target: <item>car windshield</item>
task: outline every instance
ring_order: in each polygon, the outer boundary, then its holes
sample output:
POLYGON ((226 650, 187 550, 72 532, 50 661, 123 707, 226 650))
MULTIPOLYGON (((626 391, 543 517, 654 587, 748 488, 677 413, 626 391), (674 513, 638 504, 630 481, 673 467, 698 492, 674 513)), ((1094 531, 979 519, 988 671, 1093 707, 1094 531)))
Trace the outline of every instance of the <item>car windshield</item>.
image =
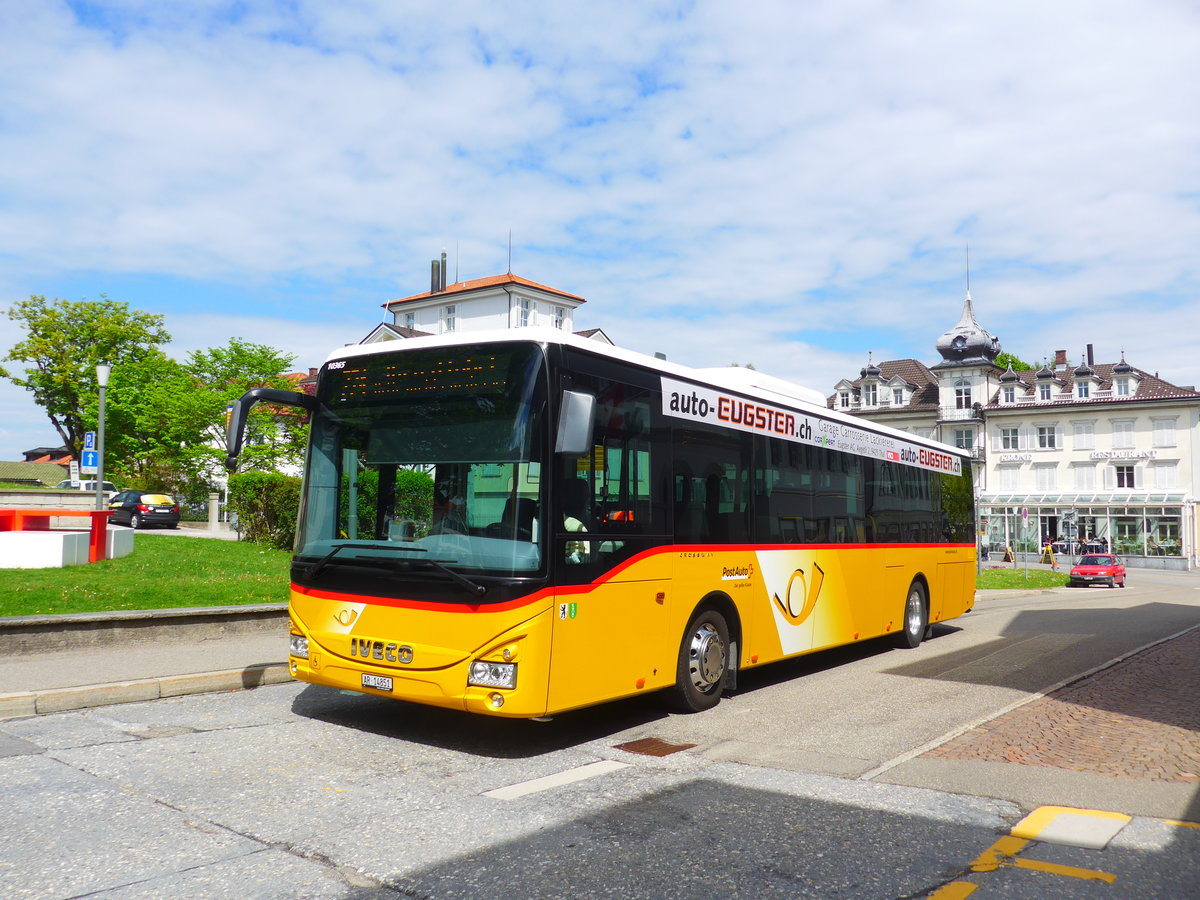
POLYGON ((543 356, 536 344, 516 343, 398 351, 353 358, 327 365, 318 390, 319 410, 314 414, 296 549, 300 577, 315 580, 347 566, 446 580, 466 576, 531 574, 541 569, 546 529, 542 523, 545 385, 543 356))
POLYGON ((1079 566, 1108 566, 1116 564, 1112 556, 1093 555, 1089 555, 1081 558, 1079 562, 1079 566))

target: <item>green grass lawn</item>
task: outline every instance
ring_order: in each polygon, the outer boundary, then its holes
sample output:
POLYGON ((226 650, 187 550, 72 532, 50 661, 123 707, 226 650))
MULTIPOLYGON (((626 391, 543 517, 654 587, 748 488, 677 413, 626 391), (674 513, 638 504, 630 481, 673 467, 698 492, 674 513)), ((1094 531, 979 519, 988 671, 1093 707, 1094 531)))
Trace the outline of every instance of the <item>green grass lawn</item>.
POLYGON ((1027 570, 1022 566, 1015 568, 984 568, 977 576, 977 588, 982 590, 1009 589, 1049 588, 1065 586, 1068 581, 1068 575, 1064 572, 1058 572, 1042 569, 1027 570))
POLYGON ((84 612, 235 605, 286 602, 288 595, 290 553, 247 543, 136 532, 134 553, 126 557, 92 564, 43 569, 0 569, 0 617, 84 612))

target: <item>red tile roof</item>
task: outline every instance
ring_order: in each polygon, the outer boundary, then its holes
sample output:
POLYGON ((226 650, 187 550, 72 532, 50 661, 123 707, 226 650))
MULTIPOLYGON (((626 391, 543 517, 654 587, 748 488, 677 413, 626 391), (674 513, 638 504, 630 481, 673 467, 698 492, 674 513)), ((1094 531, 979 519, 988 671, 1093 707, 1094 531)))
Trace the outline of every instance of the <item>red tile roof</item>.
POLYGON ((385 309, 402 303, 430 299, 434 297, 448 296, 508 284, 520 285, 555 294, 562 297, 580 302, 586 302, 583 297, 541 284, 510 273, 455 283, 447 286, 445 290, 436 292, 430 291, 402 298, 386 301, 381 304, 385 309))

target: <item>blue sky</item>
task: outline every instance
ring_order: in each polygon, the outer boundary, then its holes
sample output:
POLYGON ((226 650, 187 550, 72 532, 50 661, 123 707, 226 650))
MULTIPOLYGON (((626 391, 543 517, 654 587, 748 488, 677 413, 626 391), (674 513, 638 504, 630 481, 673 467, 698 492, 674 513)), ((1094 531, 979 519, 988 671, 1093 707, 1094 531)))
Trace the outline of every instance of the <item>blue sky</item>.
MULTIPOLYGON (((971 289, 979 321, 1012 353, 1033 362, 1064 348, 1074 361, 1093 343, 1098 362, 1128 361, 1180 384, 1200 384, 1198 272, 1200 229, 1200 12, 1193 2, 885 2, 487 3, 145 0, 80 3, 10 0, 0 5, 0 308, 31 295, 117 299, 165 316, 174 356, 241 338, 292 352, 303 369, 381 322, 380 302, 426 289, 430 260, 444 249, 463 280, 505 272, 511 229, 514 273, 587 297, 576 327, 601 327, 620 344, 697 366, 742 362, 827 392, 867 361, 907 357, 936 362, 935 339, 958 321, 965 288, 964 247, 970 243, 971 289)), ((0 383, 0 460, 57 440, 44 415, 23 390, 0 383)), ((0 318, 0 351, 21 336, 0 318)))

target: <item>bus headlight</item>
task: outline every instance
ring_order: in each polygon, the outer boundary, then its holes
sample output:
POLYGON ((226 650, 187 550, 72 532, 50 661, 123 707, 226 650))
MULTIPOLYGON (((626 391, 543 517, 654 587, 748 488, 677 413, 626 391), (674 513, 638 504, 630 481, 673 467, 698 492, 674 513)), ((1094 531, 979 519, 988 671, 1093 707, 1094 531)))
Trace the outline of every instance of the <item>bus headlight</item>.
POLYGON ((468 681, 469 685, 515 689, 516 679, 516 664, 479 661, 471 663, 468 681))
POLYGON ((307 659, 309 656, 308 639, 301 635, 290 635, 290 656, 307 659))

